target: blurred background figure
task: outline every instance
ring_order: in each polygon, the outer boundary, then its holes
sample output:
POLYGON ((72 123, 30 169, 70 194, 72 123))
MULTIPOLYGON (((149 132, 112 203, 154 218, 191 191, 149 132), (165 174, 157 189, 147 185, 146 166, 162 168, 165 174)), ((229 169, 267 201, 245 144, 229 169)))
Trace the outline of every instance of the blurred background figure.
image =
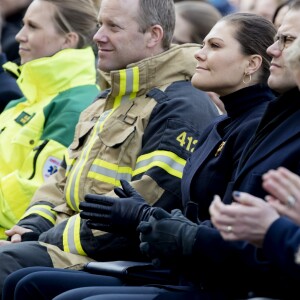
POLYGON ((19 47, 19 43, 15 39, 16 35, 22 27, 22 20, 24 16, 25 12, 32 0, 0 0, 1 14, 3 21, 2 28, 0 28, 1 32, 1 40, 2 50, 6 55, 8 60, 13 61, 19 58, 19 53, 18 55, 19 47))
POLYGON ((176 21, 174 35, 173 39, 173 43, 179 44, 188 43, 196 43, 201 44, 204 38, 208 33, 211 29, 222 16, 220 12, 212 5, 206 2, 202 1, 182 1, 175 4, 176 16, 176 21))
MULTIPOLYGON (((236 11, 243 12, 253 12, 254 7, 255 3, 256 0, 228 0, 230 4, 234 7, 236 11)), ((259 0, 262 1, 264 0, 259 0)))
POLYGON ((283 16, 287 12, 289 4, 293 1, 291 0, 228 0, 228 1, 235 11, 255 13, 262 16, 271 21, 272 21, 276 28, 280 26, 283 16))
MULTIPOLYGON (((0 113, 2 112, 4 108, 10 100, 16 99, 22 97, 22 93, 19 88, 16 82, 15 78, 14 78, 9 74, 5 72, 2 66, 6 61, 6 56, 2 51, 1 42, 0 45, 0 113)), ((0 41, 1 39, 2 18, 1 15, 1 5, 0 7, 0 41)))
POLYGON ((237 9, 229 2, 231 1, 225 0, 209 0, 210 3, 218 9, 223 16, 233 12, 237 9))
POLYGON ((276 9, 273 15, 272 20, 273 23, 277 29, 279 28, 282 22, 282 20, 287 11, 288 11, 290 3, 293 1, 291 0, 287 0, 279 5, 276 9))
POLYGON ((272 21, 275 12, 279 6, 286 2, 286 0, 255 0, 255 3, 253 12, 264 17, 269 20, 272 21))
MULTIPOLYGON (((208 3, 215 7, 222 15, 222 16, 226 15, 235 11, 236 9, 235 5, 231 4, 230 1, 231 0, 193 0, 193 2, 203 2, 208 3)), ((182 0, 174 0, 174 3, 181 2, 186 2, 188 1, 182 0)))

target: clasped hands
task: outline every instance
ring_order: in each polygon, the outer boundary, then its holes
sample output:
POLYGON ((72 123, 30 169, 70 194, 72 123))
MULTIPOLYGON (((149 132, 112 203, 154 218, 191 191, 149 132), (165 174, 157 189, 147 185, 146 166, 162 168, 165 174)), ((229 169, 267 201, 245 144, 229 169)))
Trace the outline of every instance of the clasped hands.
POLYGON ((196 224, 184 217, 180 210, 173 210, 170 214, 161 208, 153 207, 146 203, 142 196, 125 180, 121 180, 122 189, 118 187, 113 190, 120 198, 101 195, 87 194, 85 197, 85 202, 81 202, 79 207, 82 211, 80 213, 81 218, 87 219, 87 226, 92 229, 96 229, 108 232, 130 235, 134 234, 138 231, 140 234, 140 250, 149 257, 155 261, 160 260, 168 260, 183 255, 191 255, 194 241, 198 228, 196 224))

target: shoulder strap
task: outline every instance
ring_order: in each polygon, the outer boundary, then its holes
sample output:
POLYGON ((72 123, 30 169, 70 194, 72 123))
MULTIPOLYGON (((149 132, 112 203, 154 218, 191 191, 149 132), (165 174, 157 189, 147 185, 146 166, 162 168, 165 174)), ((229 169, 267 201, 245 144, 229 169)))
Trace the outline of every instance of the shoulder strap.
POLYGON ((168 100, 169 98, 167 94, 168 93, 166 93, 161 90, 157 88, 154 88, 150 90, 146 95, 148 97, 153 98, 159 103, 163 102, 168 100))

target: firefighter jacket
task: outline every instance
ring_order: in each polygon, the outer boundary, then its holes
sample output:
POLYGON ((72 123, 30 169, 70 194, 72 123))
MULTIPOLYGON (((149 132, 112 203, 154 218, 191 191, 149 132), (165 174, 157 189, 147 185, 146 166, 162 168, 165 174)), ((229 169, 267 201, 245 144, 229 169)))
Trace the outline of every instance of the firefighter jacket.
POLYGON ((0 116, 0 238, 7 238, 2 232, 16 224, 28 206, 36 190, 51 174, 56 172, 63 158, 66 147, 70 145, 73 139, 75 127, 81 112, 99 95, 99 88, 96 84, 95 56, 91 48, 84 49, 69 49, 63 50, 51 57, 40 58, 29 62, 21 66, 19 70, 11 63, 6 65, 7 69, 14 66, 16 71, 20 71, 17 82, 25 97, 10 101, 0 116))
MULTIPOLYGON (((62 260, 76 262, 72 258, 79 256, 102 260, 101 249, 106 248, 107 234, 97 230, 93 231, 87 228, 85 220, 80 219, 78 206, 87 193, 108 194, 114 195, 113 188, 120 185, 120 179, 131 181, 132 185, 150 204, 163 207, 168 210, 181 206, 181 181, 183 169, 187 159, 194 149, 199 135, 218 114, 216 107, 205 93, 193 87, 190 82, 196 63, 193 56, 199 45, 188 44, 174 46, 159 55, 147 58, 124 69, 110 72, 111 89, 102 92, 98 100, 83 112, 77 125, 74 139, 68 150, 65 160, 59 169, 36 193, 28 209, 19 224, 40 234, 39 241, 48 243, 48 249, 53 249, 52 245, 58 246, 51 255, 56 257, 54 266, 62 267, 66 266, 62 260), (59 249, 65 251, 58 260, 59 249), (71 256, 65 256, 68 251, 71 256)), ((111 253, 121 244, 117 243, 111 253)), ((121 257, 121 252, 116 250, 117 254, 121 257)))

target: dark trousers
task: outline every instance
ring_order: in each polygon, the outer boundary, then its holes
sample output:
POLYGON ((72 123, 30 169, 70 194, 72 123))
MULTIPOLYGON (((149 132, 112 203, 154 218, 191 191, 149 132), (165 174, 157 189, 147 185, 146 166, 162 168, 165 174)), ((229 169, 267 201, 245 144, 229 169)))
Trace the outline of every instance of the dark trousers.
POLYGON ((51 267, 53 266, 52 261, 47 251, 46 247, 42 246, 37 242, 26 242, 20 243, 6 245, 0 247, 0 298, 1 300, 4 282, 9 274, 17 270, 33 266, 40 266, 51 267))
POLYGON ((78 289, 74 289, 64 293, 63 293, 52 300, 122 300, 188 300, 218 300, 219 298, 212 297, 212 295, 207 294, 203 292, 193 290, 187 287, 182 287, 178 286, 173 289, 169 286, 129 286, 107 287, 101 287, 87 287, 78 289))
POLYGON ((148 284, 148 280, 142 284, 128 284, 118 278, 79 271, 53 268, 52 261, 48 253, 47 248, 36 242, 24 242, 0 247, 0 288, 2 300, 53 299, 55 296, 58 299, 72 299, 70 300, 83 299, 89 297, 100 297, 105 300, 118 298, 118 300, 133 300, 137 299, 148 300, 156 299, 165 300, 217 300, 225 299, 225 298, 201 291, 192 289, 186 286, 166 285, 148 284), (79 296, 73 295, 73 289, 81 288, 74 293, 79 296))
POLYGON ((2 300, 25 300, 34 299, 77 300, 92 297, 96 299, 136 300, 138 299, 147 300, 158 299, 183 300, 187 299, 194 300, 205 300, 206 297, 199 298, 198 292, 191 291, 189 287, 171 286, 126 286, 123 281, 115 277, 93 274, 82 271, 42 267, 28 267, 14 272, 8 276, 4 283, 3 296, 2 300))
POLYGON ((4 284, 2 300, 10 300, 17 299, 21 300, 38 299, 52 299, 56 296, 64 292, 78 287, 101 286, 119 286, 123 285, 122 281, 118 278, 107 276, 95 275, 81 271, 42 267, 29 267, 14 272, 7 277, 4 284))
POLYGON ((86 287, 78 289, 74 289, 64 293, 63 293, 52 300, 69 300, 94 299, 101 299, 109 300, 107 299, 122 300, 150 300, 155 299, 160 293, 164 293, 168 292, 165 289, 157 287, 145 286, 138 287, 136 286, 120 286, 112 287, 102 286, 104 287, 98 286, 92 287, 86 287))

